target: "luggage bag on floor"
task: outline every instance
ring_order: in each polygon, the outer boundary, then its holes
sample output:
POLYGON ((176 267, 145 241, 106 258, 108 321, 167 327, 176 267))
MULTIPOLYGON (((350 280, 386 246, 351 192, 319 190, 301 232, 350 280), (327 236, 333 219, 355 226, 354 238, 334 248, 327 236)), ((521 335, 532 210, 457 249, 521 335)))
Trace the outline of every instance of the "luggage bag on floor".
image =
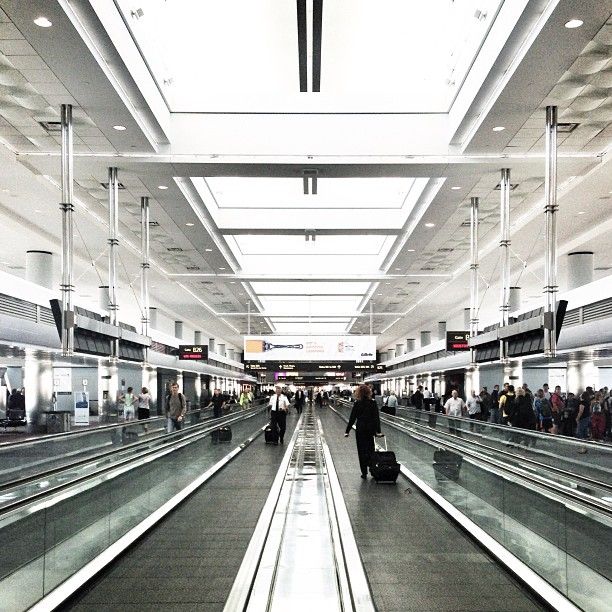
POLYGON ((279 440, 278 432, 278 428, 272 425, 273 424, 268 424, 264 430, 265 444, 278 444, 278 438, 279 440))
POLYGON ((211 437, 213 443, 229 442, 232 438, 232 432, 231 427, 225 426, 217 429, 212 432, 211 437))
POLYGON ((435 474, 436 480, 451 480, 456 481, 458 480, 462 463, 462 456, 446 449, 439 449, 434 452, 434 461, 433 466, 435 474))
POLYGON ((370 473, 377 483, 395 483, 400 472, 400 465, 396 459, 395 452, 387 450, 386 438, 381 438, 386 441, 384 444, 385 450, 381 451, 374 451, 370 460, 370 473))

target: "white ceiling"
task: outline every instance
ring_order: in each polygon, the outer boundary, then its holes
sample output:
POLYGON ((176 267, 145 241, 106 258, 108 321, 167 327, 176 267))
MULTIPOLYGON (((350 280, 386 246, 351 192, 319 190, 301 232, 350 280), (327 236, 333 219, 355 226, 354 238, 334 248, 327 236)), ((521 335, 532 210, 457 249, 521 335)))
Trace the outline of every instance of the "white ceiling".
POLYGON ((435 327, 440 319, 463 327, 463 309, 468 305, 469 197, 478 196, 481 202, 481 321, 497 317, 499 170, 508 166, 512 173, 513 283, 521 284, 525 301, 541 294, 544 105, 559 104, 560 121, 580 123, 570 135, 559 135, 559 230, 561 279, 569 249, 594 249, 597 268, 612 267, 606 241, 611 225, 609 153, 612 111, 610 0, 547 3, 528 1, 385 3, 384 10, 365 1, 324 3, 321 93, 299 93, 295 5, 266 2, 145 2, 139 20, 129 15, 140 3, 120 1, 125 23, 113 3, 81 0, 70 3, 71 14, 40 0, 24 3, 0 0, 0 84, 0 137, 5 146, 0 174, 0 206, 5 238, 0 244, 0 267, 22 276, 26 248, 45 248, 59 253, 59 141, 39 125, 40 120, 57 121, 59 103, 75 104, 77 287, 83 301, 97 303, 97 287, 105 277, 107 191, 102 187, 109 165, 118 166, 121 183, 121 316, 139 321, 139 197, 152 197, 152 217, 160 226, 152 230, 152 300, 167 316, 168 332, 175 317, 239 347, 250 307, 252 333, 370 333, 370 302, 381 349, 435 327), (54 26, 43 30, 31 23, 38 14, 48 14, 54 26), (304 194, 304 176, 317 176, 317 194, 304 194), (571 31, 562 26, 572 16, 585 20, 582 27, 571 31))

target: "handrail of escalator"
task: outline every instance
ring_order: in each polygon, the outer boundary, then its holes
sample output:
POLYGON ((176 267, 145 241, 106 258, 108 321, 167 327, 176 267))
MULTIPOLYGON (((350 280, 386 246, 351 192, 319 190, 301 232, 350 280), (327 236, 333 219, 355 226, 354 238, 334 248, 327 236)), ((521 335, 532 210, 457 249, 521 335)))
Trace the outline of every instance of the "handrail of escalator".
MULTIPOLYGON (((32 482, 63 471, 77 468, 88 463, 116 454, 122 451, 134 450, 141 446, 168 435, 163 429, 159 435, 151 435, 145 439, 133 442, 126 446, 118 447, 114 447, 109 450, 101 451, 71 462, 62 464, 33 474, 2 483, 0 483, 0 492, 9 489, 32 482)), ((205 423, 207 424, 223 419, 230 414, 240 414, 240 412, 231 412, 231 411, 220 417, 199 421, 186 427, 186 429, 193 427, 197 427, 205 423)), ((150 423, 151 419, 130 421, 119 424, 120 427, 128 427, 136 425, 150 423)), ((261 407, 265 400, 257 400, 251 404, 251 407, 261 407)), ((94 430, 88 430, 89 433, 99 433, 101 427, 94 430)), ((203 410, 200 409, 195 411, 188 411, 187 415, 203 410)), ((156 420, 161 419, 166 420, 166 417, 155 417, 156 420)), ((81 434, 88 433, 84 431, 75 433, 81 434)))
MULTIPOLYGON (((450 448, 465 457, 466 456, 478 463, 484 464, 504 473, 542 487, 552 494, 562 498, 570 498, 572 502, 582 504, 612 517, 612 505, 604 502, 595 497, 526 471, 516 466, 509 466, 503 462, 483 454, 479 451, 470 449, 467 445, 462 445, 452 441, 445 440, 434 435, 435 430, 419 424, 406 421, 402 423, 383 413, 380 420, 403 432, 417 437, 424 442, 438 448, 450 448)), ((547 468, 547 464, 540 464, 547 468)), ((351 402, 342 402, 349 405, 351 402)))
MULTIPOLYGON (((202 422, 189 429, 189 433, 185 434, 185 430, 181 430, 158 437, 152 440, 136 443, 127 448, 131 450, 152 441, 168 441, 168 444, 146 449, 107 465, 101 467, 93 472, 45 489, 6 505, 0 509, 0 517, 15 511, 35 501, 56 495, 65 489, 90 480, 98 479, 104 474, 133 463, 141 464, 145 460, 149 461, 155 459, 156 453, 160 456, 206 437, 212 431, 222 425, 229 425, 252 417, 265 410, 265 406, 262 402, 259 406, 231 414, 229 419, 227 415, 218 419, 202 422)), ((89 462, 94 462, 95 458, 90 458, 89 462)))

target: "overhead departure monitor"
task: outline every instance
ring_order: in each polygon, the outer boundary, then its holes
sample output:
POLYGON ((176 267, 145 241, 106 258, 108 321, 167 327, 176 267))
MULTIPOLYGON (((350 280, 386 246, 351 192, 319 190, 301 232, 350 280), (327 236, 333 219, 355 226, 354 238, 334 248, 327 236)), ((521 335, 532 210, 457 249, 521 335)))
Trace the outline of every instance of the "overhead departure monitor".
POLYGON ((469 350, 468 339, 470 335, 469 331, 446 331, 446 351, 465 351, 469 350))
POLYGON ((208 345, 179 345, 179 360, 204 361, 208 359, 208 345))

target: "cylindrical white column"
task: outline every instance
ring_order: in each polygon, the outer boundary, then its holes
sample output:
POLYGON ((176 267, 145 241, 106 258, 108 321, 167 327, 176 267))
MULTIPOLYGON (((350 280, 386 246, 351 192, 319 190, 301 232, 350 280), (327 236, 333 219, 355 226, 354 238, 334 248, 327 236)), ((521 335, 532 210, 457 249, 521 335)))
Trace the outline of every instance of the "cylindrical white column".
POLYGON ((392 360, 390 359, 394 359, 396 355, 395 353, 395 349, 393 348, 388 348, 387 351, 387 359, 392 360))
POLYGON ((469 308, 464 308, 464 315, 463 319, 464 321, 463 328, 465 331, 469 330, 471 314, 471 309, 469 308))
POLYGON ((230 348, 228 349, 227 350, 227 355, 229 359, 233 360, 234 358, 234 349, 230 348))
POLYGON ((108 294, 109 289, 108 285, 102 285, 98 287, 98 302, 99 308, 105 311, 108 311, 109 299, 109 292, 108 294))
POLYGON ((183 339, 183 321, 176 321, 174 322, 175 330, 175 337, 179 339, 183 339))
POLYGON ((396 347, 395 352, 398 357, 404 354, 404 344, 396 344, 396 347))
POLYGON ((380 361, 381 363, 386 361, 387 359, 387 355, 386 351, 380 351, 380 361))
POLYGON ((156 307, 149 307, 149 328, 152 329, 157 329, 158 321, 157 316, 157 312, 158 312, 156 307))
POLYGON ((415 350, 416 346, 416 339, 412 338, 408 338, 406 341, 406 352, 409 353, 415 350))
POLYGON ((446 338, 446 334, 447 326, 445 321, 442 321, 438 322, 438 340, 445 340, 446 338))
POLYGON ((567 289, 571 290, 592 282, 594 271, 594 253, 590 251, 580 251, 568 253, 568 258, 567 289))
POLYGON ((514 312, 519 311, 521 307, 521 287, 510 287, 509 292, 510 290, 509 297, 509 311, 514 312))
POLYGON ((216 351, 215 339, 213 338, 209 338, 209 352, 211 352, 215 353, 216 351))
POLYGON ((224 343, 219 343, 217 347, 217 353, 222 356, 225 356, 226 352, 225 350, 226 346, 224 343))
POLYGON ((420 333, 421 343, 421 347, 428 346, 431 342, 431 331, 421 331, 420 333))
POLYGON ((201 345, 202 341, 202 332, 200 331, 194 331, 194 344, 197 345, 201 345))
POLYGON ((53 289, 53 257, 51 251, 35 250, 28 250, 26 253, 26 262, 25 279, 28 281, 49 289, 53 289))

